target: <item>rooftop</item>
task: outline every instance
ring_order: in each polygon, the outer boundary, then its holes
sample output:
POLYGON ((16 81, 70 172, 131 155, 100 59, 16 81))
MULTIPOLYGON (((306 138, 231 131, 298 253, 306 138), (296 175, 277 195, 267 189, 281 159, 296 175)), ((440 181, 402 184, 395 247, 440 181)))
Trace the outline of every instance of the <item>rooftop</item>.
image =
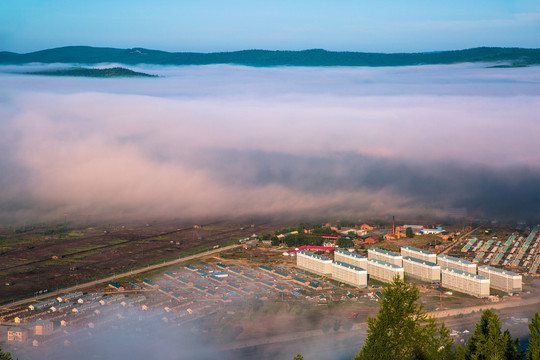
POLYGON ((403 258, 403 260, 407 260, 423 264, 428 266, 435 267, 440 267, 440 265, 438 265, 435 263, 412 257, 408 256, 407 256, 403 258))
POLYGON ((368 262, 372 262, 385 266, 390 267, 396 269, 403 269, 403 268, 397 265, 384 261, 376 259, 368 259, 368 262))
POLYGON ((344 255, 351 256, 360 259, 365 259, 365 257, 355 253, 340 249, 336 250, 335 249, 335 253, 340 253, 344 255))
POLYGON ((473 263, 467 260, 454 257, 446 255, 438 255, 439 258, 457 262, 468 265, 474 264, 473 263))
POLYGON ((436 254, 430 251, 425 250, 414 247, 408 246, 403 246, 402 249, 407 249, 413 251, 422 253, 428 255, 434 255, 436 254))
POLYGON ((373 247, 367 250, 369 254, 369 251, 375 251, 375 252, 391 256, 396 257, 401 257, 401 255, 396 253, 381 249, 379 248, 373 247))
POLYGON ((366 270, 357 266, 350 264, 339 261, 334 261, 334 264, 351 269, 358 271, 368 272, 366 270))
POLYGON ((488 281, 490 280, 480 275, 475 274, 467 272, 457 269, 446 267, 447 268, 443 268, 442 271, 446 271, 459 274, 462 275, 480 280, 488 280, 488 281))
POLYGON ((485 265, 483 266, 479 266, 479 269, 484 269, 504 274, 510 276, 521 276, 516 273, 493 267, 485 265))
POLYGON ((331 261, 331 260, 325 257, 315 254, 305 251, 304 252, 303 250, 298 252, 298 255, 304 255, 315 258, 319 260, 326 261, 331 261))

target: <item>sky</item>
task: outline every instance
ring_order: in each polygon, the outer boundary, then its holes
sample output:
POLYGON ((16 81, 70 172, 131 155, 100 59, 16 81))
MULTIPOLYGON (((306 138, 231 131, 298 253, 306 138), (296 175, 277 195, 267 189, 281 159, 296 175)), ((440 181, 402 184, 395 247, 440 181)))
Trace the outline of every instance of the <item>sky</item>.
POLYGON ((362 1, 354 0, 332 1, 328 0, 266 1, 241 0, 221 1, 204 0, 190 1, 165 0, 153 1, 121 0, 111 1, 103 0, 83 1, 61 0, 2 0, 0 4, 0 50, 23 53, 61 46, 82 45, 124 48, 140 47, 170 51, 212 52, 251 49, 295 50, 320 48, 328 50, 382 52, 413 52, 436 51, 486 46, 540 48, 540 2, 533 0, 459 0, 449 1, 415 0, 362 1))
POLYGON ((27 223, 85 216, 100 221, 147 220, 179 218, 189 220, 261 217, 279 220, 340 219, 361 220, 394 216, 398 219, 473 217, 516 221, 539 221, 540 148, 538 144, 540 96, 540 67, 512 68, 486 68, 484 64, 374 68, 364 67, 307 68, 297 67, 258 68, 226 65, 165 67, 149 65, 129 68, 161 76, 157 78, 100 79, 33 76, 18 73, 40 68, 51 69, 57 65, 3 66, 0 70, 0 169, 10 169, 0 174, 0 224, 27 223))

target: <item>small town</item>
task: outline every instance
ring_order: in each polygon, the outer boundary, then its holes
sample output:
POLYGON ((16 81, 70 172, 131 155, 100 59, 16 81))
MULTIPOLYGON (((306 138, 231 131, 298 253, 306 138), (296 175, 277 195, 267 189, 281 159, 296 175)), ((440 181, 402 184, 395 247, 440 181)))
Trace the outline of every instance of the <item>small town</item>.
MULTIPOLYGON (((468 227, 468 233, 449 231, 442 226, 430 228, 419 225, 396 226, 394 219, 389 229, 373 224, 361 224, 351 227, 329 223, 312 228, 306 226, 241 238, 230 251, 219 245, 212 246, 213 253, 179 264, 133 276, 126 274, 117 280, 78 290, 47 298, 47 292, 40 294, 44 300, 28 300, 25 305, 15 306, 4 304, 0 313, 3 342, 18 349, 23 353, 58 347, 68 347, 87 338, 98 329, 132 327, 145 331, 144 323, 158 323, 162 326, 180 326, 205 338, 217 324, 231 331, 214 335, 220 348, 232 352, 274 341, 278 345, 290 333, 300 333, 307 329, 277 327, 264 332, 257 325, 242 323, 242 317, 262 316, 258 312, 273 304, 310 308, 321 315, 316 324, 325 335, 331 326, 357 335, 365 332, 365 321, 381 298, 382 286, 397 277, 416 284, 420 289, 426 308, 441 319, 460 318, 478 308, 517 306, 512 302, 522 298, 521 306, 538 307, 538 290, 527 285, 538 276, 538 266, 540 262, 538 226, 506 234, 507 228, 468 227), (332 325, 325 321, 325 316, 332 320, 332 325), (296 243, 317 244, 295 246, 296 243)), ((472 329, 460 325, 452 329, 452 335, 459 341, 465 341, 472 329)), ((513 316, 512 320, 517 324, 525 317, 513 316)))

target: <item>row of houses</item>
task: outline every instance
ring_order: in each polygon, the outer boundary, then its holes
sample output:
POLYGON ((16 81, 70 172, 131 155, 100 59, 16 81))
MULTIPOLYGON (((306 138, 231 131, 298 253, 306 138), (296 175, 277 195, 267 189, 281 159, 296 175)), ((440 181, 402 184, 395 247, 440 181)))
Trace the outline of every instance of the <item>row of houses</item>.
POLYGON ((431 283, 441 283, 442 286, 479 297, 489 297, 489 287, 507 292, 516 292, 522 290, 522 277, 515 273, 488 266, 477 266, 469 261, 445 255, 440 255, 421 249, 408 246, 403 246, 400 254, 377 248, 369 248, 367 259, 363 256, 340 249, 334 251, 334 261, 322 256, 303 251, 298 252, 297 266, 305 270, 322 275, 330 276, 339 281, 360 287, 366 287, 369 277, 385 282, 391 282, 396 275, 403 279, 404 274, 431 283), (343 269, 349 265, 347 272, 343 269))

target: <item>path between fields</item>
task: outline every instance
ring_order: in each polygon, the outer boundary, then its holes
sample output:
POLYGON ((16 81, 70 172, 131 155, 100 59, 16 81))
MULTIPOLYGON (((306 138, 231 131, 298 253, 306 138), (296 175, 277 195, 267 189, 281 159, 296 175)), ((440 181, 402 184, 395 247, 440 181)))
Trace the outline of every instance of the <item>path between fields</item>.
POLYGON ((240 247, 240 244, 234 244, 232 245, 226 246, 210 250, 193 255, 191 255, 179 258, 162 263, 148 266, 134 270, 131 270, 96 280, 53 291, 40 295, 6 304, 0 306, 0 309, 8 309, 46 298, 59 296, 59 295, 76 291, 89 287, 95 286, 105 282, 110 282, 126 276, 136 275, 168 266, 184 262, 198 258, 233 249, 240 247))

